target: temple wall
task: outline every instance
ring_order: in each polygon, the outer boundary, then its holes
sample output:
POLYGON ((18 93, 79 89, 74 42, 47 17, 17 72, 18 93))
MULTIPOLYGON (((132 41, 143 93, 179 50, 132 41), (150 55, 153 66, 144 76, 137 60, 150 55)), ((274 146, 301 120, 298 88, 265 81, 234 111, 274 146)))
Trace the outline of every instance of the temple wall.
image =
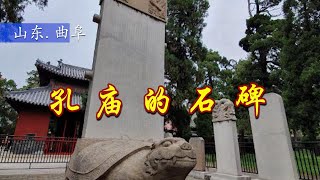
POLYGON ((19 112, 18 120, 17 121, 14 135, 17 136, 23 136, 27 134, 35 134, 35 136, 47 136, 49 123, 50 119, 50 115, 49 111, 47 112, 38 111, 36 112, 28 110, 23 110, 19 112))

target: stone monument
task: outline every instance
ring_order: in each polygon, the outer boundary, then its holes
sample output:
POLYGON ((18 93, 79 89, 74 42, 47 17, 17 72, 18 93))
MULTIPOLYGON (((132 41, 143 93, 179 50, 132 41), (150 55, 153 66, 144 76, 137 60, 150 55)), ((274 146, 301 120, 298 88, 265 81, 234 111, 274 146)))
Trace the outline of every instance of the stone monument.
POLYGON ((239 148, 236 124, 236 118, 235 113, 234 106, 233 102, 227 99, 222 99, 215 102, 215 106, 212 113, 213 117, 214 134, 216 151, 217 163, 217 172, 212 174, 210 180, 250 180, 250 177, 242 175, 242 171, 241 169, 239 148))
POLYGON ((147 113, 144 107, 144 96, 149 88, 155 89, 164 83, 164 59, 165 37, 166 5, 166 0, 100 0, 101 10, 100 15, 94 15, 93 21, 99 23, 92 71, 86 72, 86 77, 91 79, 83 129, 82 138, 78 140, 75 151, 67 167, 66 178, 70 180, 80 180, 111 179, 124 180, 128 179, 137 180, 152 180, 169 179, 184 180, 196 164, 196 156, 190 144, 179 138, 164 138, 163 124, 164 118, 160 115, 147 113), (106 117, 105 115, 97 120, 98 111, 102 105, 99 96, 100 91, 110 85, 118 91, 117 102, 121 101, 122 106, 121 115, 106 117))
POLYGON ((81 151, 77 153, 77 156, 73 156, 68 166, 66 173, 67 179, 74 180, 92 180, 96 179, 103 180, 128 180, 156 180, 165 179, 184 180, 196 163, 196 156, 189 143, 187 143, 184 139, 176 138, 167 138, 156 143, 144 142, 143 141, 111 139, 102 141, 88 146, 81 151))
POLYGON ((197 163, 193 170, 198 171, 204 171, 206 170, 205 155, 205 142, 203 138, 201 137, 191 137, 189 141, 190 144, 193 148, 195 152, 197 159, 197 163))
POLYGON ((269 93, 262 96, 267 100, 267 104, 263 106, 260 106, 260 115, 258 119, 255 118, 254 113, 254 107, 250 107, 249 110, 251 124, 256 156, 258 170, 259 172, 259 178, 263 179, 282 180, 298 180, 299 178, 291 142, 290 137, 285 111, 282 99, 280 95, 273 93, 269 93))
POLYGON ((98 30, 92 72, 88 72, 87 76, 91 76, 92 80, 89 87, 89 92, 87 106, 84 123, 83 134, 83 138, 116 138, 129 137, 133 139, 162 139, 164 135, 163 126, 163 117, 157 114, 150 114, 145 111, 144 106, 144 96, 147 92, 148 87, 156 90, 158 86, 164 84, 164 59, 165 37, 166 7, 166 0, 100 0, 101 10, 100 15, 94 15, 94 21, 98 23, 98 30), (118 97, 122 102, 122 107, 121 114, 117 117, 112 116, 110 117, 103 116, 101 120, 96 121, 96 114, 101 104, 99 97, 99 92, 107 87, 108 82, 112 84, 117 88, 119 93, 118 97))

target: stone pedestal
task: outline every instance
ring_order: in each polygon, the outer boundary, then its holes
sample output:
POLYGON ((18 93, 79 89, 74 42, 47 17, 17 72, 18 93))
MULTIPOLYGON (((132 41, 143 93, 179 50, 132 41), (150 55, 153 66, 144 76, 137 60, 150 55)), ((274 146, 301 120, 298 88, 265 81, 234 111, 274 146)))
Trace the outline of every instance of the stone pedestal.
POLYGON ((258 119, 255 118, 254 113, 254 107, 249 108, 250 119, 251 123, 257 163, 259 173, 259 177, 263 179, 278 180, 298 180, 299 178, 297 171, 296 162, 294 157, 294 153, 292 147, 285 111, 282 99, 280 95, 273 93, 263 95, 267 102, 268 105, 260 106, 260 115, 258 119))
POLYGON ((101 180, 118 179, 141 179, 145 180, 164 179, 169 179, 184 180, 186 177, 196 164, 196 156, 190 144, 181 138, 165 138, 165 139, 152 143, 152 142, 136 140, 110 139, 80 139, 77 144, 77 147, 71 158, 66 170, 66 178, 70 180, 93 180, 97 179, 101 180))
POLYGON ((164 59, 165 37, 165 24, 163 14, 165 14, 166 1, 160 1, 161 5, 154 2, 148 1, 101 0, 101 10, 100 15, 95 15, 94 21, 99 23, 93 66, 93 77, 89 87, 89 92, 83 130, 83 138, 121 138, 126 137, 132 139, 146 140, 149 139, 161 139, 164 137, 163 126, 163 117, 157 114, 154 115, 147 113, 144 107, 144 96, 147 92, 147 88, 152 88, 156 91, 159 85, 163 85, 164 81, 164 59), (96 114, 100 108, 101 102, 99 98, 99 91, 106 88, 109 83, 113 84, 119 92, 117 99, 122 100, 122 111, 118 118, 113 116, 109 117, 103 116, 101 120, 96 120, 96 114))
POLYGON ((251 177, 242 175, 240 177, 240 175, 238 176, 232 175, 221 173, 213 173, 215 174, 211 175, 210 180, 251 180, 251 177))
POLYGON ((200 171, 205 171, 206 166, 205 161, 205 143, 203 138, 201 137, 191 137, 189 141, 190 144, 194 150, 196 154, 197 159, 197 163, 193 170, 200 171))
POLYGON ((211 175, 211 180, 249 180, 251 177, 242 175, 240 160, 239 146, 237 136, 236 120, 233 102, 227 99, 223 99, 217 102, 213 111, 213 121, 215 142, 217 163, 217 172, 211 175))

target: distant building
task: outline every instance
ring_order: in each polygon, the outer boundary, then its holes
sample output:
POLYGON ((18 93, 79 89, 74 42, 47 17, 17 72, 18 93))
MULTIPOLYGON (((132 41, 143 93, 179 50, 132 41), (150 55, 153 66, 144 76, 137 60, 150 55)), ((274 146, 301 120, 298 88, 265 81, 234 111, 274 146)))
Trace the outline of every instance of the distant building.
POLYGON ((40 87, 31 89, 24 91, 11 91, 6 97, 7 102, 18 112, 18 117, 15 130, 14 135, 19 136, 23 136, 27 135, 34 136, 44 136, 67 137, 81 137, 81 134, 84 117, 84 111, 82 103, 82 96, 87 92, 89 85, 89 79, 85 79, 85 71, 90 70, 85 68, 64 64, 62 60, 58 61, 58 66, 51 65, 50 62, 45 63, 37 59, 35 65, 39 74, 40 83, 40 87), (49 109, 49 105, 52 101, 50 98, 50 94, 53 89, 57 89, 61 87, 64 88, 69 87, 73 89, 72 104, 79 104, 82 109, 81 111, 75 113, 71 113, 67 111, 59 118, 54 115, 49 109))

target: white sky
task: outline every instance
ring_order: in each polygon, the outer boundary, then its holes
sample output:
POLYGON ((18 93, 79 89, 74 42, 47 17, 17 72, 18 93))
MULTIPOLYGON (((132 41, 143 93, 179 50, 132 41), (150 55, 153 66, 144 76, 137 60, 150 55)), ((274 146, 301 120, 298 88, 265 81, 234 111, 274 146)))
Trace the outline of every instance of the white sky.
MULTIPOLYGON (((49 0, 48 6, 43 11, 33 6, 27 8, 24 15, 25 20, 24 23, 71 23, 71 30, 78 25, 83 26, 83 32, 87 35, 82 37, 79 42, 75 38, 71 38, 70 43, 10 43, 0 43, 0 71, 5 78, 12 79, 17 83, 18 87, 25 85, 25 80, 27 76, 26 72, 35 69, 34 63, 38 58, 43 61, 51 61, 55 66, 60 58, 66 63, 91 69, 96 38, 97 24, 91 21, 93 14, 100 12, 99 0, 76 0, 71 1, 61 0, 49 0)), ((210 4, 209 15, 206 20, 207 26, 203 33, 203 42, 209 48, 219 52, 223 56, 232 59, 238 60, 247 56, 246 52, 241 49, 238 44, 239 40, 244 37, 245 27, 245 22, 248 16, 246 0, 209 0, 210 4)))

